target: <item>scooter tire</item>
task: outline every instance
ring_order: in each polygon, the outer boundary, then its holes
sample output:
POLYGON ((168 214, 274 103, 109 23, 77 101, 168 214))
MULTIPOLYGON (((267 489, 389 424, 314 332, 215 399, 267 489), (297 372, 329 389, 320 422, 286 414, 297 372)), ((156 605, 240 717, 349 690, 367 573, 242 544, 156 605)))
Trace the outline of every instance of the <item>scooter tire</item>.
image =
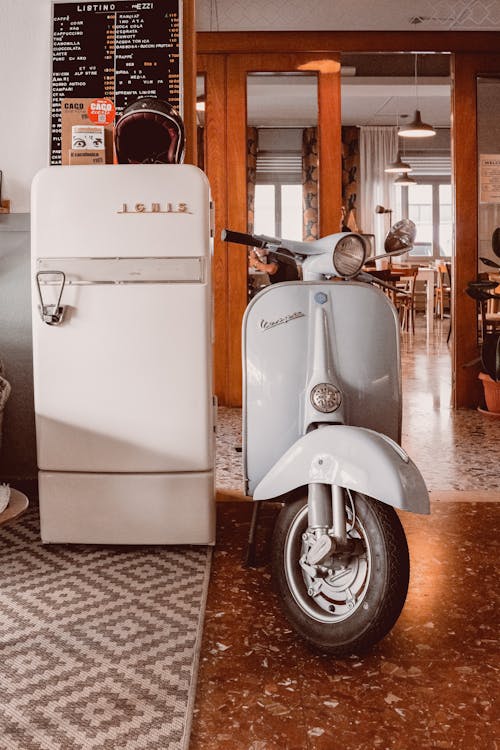
POLYGON ((277 519, 273 535, 272 556, 272 577, 282 610, 293 629, 314 648, 337 657, 344 657, 365 652, 378 642, 392 629, 404 606, 409 582, 409 556, 407 542, 400 520, 392 507, 359 493, 353 493, 357 522, 368 551, 366 556, 370 561, 362 596, 351 614, 347 614, 342 618, 328 617, 328 613, 318 607, 317 615, 314 610, 316 603, 307 593, 308 582, 299 564, 299 559, 302 552, 302 535, 307 529, 307 498, 302 498, 284 505, 277 519), (288 569, 293 559, 293 570, 288 569))

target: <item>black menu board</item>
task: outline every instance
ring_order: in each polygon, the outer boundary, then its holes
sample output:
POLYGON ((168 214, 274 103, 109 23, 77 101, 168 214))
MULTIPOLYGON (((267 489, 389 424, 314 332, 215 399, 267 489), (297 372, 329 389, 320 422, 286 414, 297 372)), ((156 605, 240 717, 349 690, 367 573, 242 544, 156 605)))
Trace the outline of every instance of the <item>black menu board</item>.
POLYGON ((51 164, 61 164, 61 100, 68 98, 106 98, 113 101, 118 116, 126 106, 142 96, 154 96, 168 101, 182 111, 182 0, 152 0, 148 2, 131 2, 121 0, 117 2, 75 3, 53 3, 51 134, 51 164))

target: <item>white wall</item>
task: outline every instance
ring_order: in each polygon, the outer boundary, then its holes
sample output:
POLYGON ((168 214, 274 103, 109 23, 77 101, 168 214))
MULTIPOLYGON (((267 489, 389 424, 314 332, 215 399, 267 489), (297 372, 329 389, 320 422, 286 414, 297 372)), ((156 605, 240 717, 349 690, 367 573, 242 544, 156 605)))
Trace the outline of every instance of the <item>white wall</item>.
POLYGON ((3 172, 2 198, 11 200, 11 210, 16 213, 29 212, 29 195, 31 180, 37 171, 48 164, 49 152, 50 48, 51 0, 0 0, 0 68, 2 72, 0 87, 1 106, 0 129, 0 168, 3 172))

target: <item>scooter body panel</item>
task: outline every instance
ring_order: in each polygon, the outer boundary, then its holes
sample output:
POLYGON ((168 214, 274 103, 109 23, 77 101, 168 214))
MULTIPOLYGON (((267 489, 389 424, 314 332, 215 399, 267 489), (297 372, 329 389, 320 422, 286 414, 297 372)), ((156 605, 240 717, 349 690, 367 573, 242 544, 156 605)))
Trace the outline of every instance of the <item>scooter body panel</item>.
POLYGON ((386 435, 397 442, 401 439, 401 387, 399 333, 399 322, 395 308, 383 292, 366 283, 338 281, 299 282, 272 285, 261 292, 249 303, 243 325, 244 420, 243 429, 246 493, 252 494, 259 483, 286 452, 310 429, 310 425, 339 423, 366 428, 386 435), (341 406, 336 411, 325 413, 317 412, 309 398, 310 385, 326 381, 334 383, 341 396, 341 406), (322 351, 323 365, 318 365, 318 340, 322 351))
POLYGON ((364 428, 340 425, 322 427, 312 431, 298 440, 276 463, 255 488, 254 500, 263 500, 279 496, 301 486, 316 483, 335 485, 365 494, 400 509, 422 514, 429 514, 429 495, 423 479, 418 469, 398 444, 381 434, 364 428))

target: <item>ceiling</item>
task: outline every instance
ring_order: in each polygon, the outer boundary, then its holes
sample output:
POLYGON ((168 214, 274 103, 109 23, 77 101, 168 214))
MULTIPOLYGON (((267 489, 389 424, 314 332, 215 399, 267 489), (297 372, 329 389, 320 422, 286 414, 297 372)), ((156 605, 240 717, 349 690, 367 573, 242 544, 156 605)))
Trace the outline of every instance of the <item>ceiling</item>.
MULTIPOLYGON (((257 127, 306 127, 317 123, 317 85, 315 76, 267 75, 251 75, 248 79, 248 124, 257 127)), ((342 78, 342 125, 387 126, 411 120, 417 106, 417 100, 414 80, 410 78, 390 77, 360 77, 348 76, 342 78)), ((417 88, 418 95, 418 107, 422 113, 422 118, 436 127, 450 127, 450 86, 448 78, 425 78, 420 81, 417 88)))
POLYGON ((353 3, 340 0, 250 0, 196 0, 196 23, 198 31, 305 30, 385 30, 426 31, 433 30, 444 31, 449 30, 460 31, 500 30, 500 0, 357 0, 353 3))

